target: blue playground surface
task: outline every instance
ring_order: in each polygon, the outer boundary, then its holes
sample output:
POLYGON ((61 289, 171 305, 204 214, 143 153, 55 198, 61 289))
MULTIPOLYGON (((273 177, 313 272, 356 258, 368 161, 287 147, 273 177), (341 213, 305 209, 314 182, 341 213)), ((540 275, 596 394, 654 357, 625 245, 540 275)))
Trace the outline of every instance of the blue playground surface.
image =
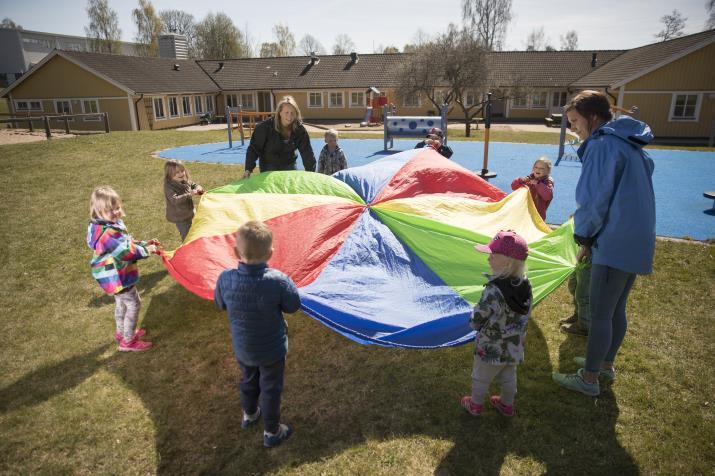
MULTIPOLYGON (((680 150, 649 149, 648 152, 655 162, 654 183, 656 198, 656 234, 676 238, 688 237, 700 240, 715 238, 715 214, 712 210, 713 201, 704 197, 703 192, 715 190, 715 152, 695 152, 680 150)), ((516 177, 528 174, 535 159, 543 155, 549 157, 555 164, 559 146, 551 145, 491 142, 489 150, 489 170, 498 174, 490 183, 509 193, 511 181, 516 177)), ((558 167, 553 167, 552 174, 555 184, 554 198, 547 212, 547 223, 562 224, 575 210, 574 192, 581 170, 580 162, 562 161, 558 167)), ((229 164, 244 164, 247 145, 234 142, 234 148, 228 148, 228 142, 187 146, 160 151, 159 156, 190 162, 203 162, 229 164)), ((383 152, 383 138, 377 139, 341 139, 340 144, 347 156, 349 166, 359 166, 413 147, 417 140, 395 140, 393 149, 383 152)), ((448 143, 454 151, 453 160, 470 170, 481 171, 484 146, 483 142, 452 141, 448 143)), ((316 158, 324 144, 323 139, 311 139, 316 158)), ((235 178, 227 177, 227 183, 241 177, 237 171, 235 178)), ((567 154, 575 152, 567 145, 567 154)), ((300 157, 297 166, 302 169, 300 157)))

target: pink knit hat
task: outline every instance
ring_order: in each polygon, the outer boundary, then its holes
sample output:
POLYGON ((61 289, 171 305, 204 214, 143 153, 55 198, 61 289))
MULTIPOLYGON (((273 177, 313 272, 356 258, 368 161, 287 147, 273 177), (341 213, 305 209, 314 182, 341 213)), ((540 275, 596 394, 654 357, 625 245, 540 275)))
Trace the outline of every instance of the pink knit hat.
POLYGON ((476 245, 475 248, 478 252, 500 254, 518 260, 526 260, 528 255, 528 246, 525 240, 514 231, 502 231, 498 232, 488 245, 476 245))

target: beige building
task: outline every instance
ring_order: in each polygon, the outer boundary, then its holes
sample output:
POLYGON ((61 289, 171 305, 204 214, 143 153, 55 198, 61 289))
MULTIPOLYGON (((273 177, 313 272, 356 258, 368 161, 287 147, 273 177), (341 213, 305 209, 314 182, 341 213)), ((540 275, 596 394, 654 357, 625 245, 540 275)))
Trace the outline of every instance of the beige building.
MULTIPOLYGON (((111 130, 157 130, 198 123, 201 114, 210 110, 222 116, 226 106, 239 106, 248 111, 271 111, 282 96, 290 94, 297 100, 305 120, 362 120, 365 116, 369 89, 378 89, 395 105, 398 115, 438 114, 437 108, 425 97, 397 97, 397 73, 410 54, 330 55, 310 58, 305 56, 194 61, 158 58, 145 58, 56 50, 27 74, 0 94, 9 100, 11 110, 14 115, 41 115, 86 112, 109 112, 111 130)), ((698 142, 712 136, 715 118, 715 29, 630 50, 493 52, 487 54, 488 84, 495 97, 493 112, 496 119, 519 121, 540 121, 559 110, 579 90, 593 88, 605 91, 615 103, 625 108, 638 107, 637 117, 650 124, 659 139, 676 139, 698 142)), ((471 91, 464 99, 467 104, 481 101, 486 91, 471 91)), ((450 121, 464 119, 458 107, 454 107, 449 115, 450 121)))

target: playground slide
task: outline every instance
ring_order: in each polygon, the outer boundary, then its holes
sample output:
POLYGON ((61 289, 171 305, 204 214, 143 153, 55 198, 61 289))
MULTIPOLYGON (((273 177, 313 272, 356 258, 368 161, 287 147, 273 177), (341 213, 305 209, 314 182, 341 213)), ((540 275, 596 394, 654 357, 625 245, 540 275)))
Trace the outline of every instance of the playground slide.
POLYGON ((362 122, 366 123, 366 124, 370 122, 372 115, 372 111, 373 111, 372 107, 367 107, 366 110, 364 118, 362 122))

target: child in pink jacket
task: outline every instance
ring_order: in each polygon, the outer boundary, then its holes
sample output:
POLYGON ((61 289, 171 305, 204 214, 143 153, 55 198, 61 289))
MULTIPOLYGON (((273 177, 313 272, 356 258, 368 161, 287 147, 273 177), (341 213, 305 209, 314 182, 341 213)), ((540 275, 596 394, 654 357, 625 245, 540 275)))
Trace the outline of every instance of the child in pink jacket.
POLYGON ((548 158, 544 157, 540 157, 535 162, 531 174, 525 177, 517 177, 511 184, 512 190, 516 190, 521 187, 527 187, 530 191, 532 197, 538 212, 543 220, 546 220, 546 211, 553 197, 554 183, 550 175, 552 164, 548 158))

